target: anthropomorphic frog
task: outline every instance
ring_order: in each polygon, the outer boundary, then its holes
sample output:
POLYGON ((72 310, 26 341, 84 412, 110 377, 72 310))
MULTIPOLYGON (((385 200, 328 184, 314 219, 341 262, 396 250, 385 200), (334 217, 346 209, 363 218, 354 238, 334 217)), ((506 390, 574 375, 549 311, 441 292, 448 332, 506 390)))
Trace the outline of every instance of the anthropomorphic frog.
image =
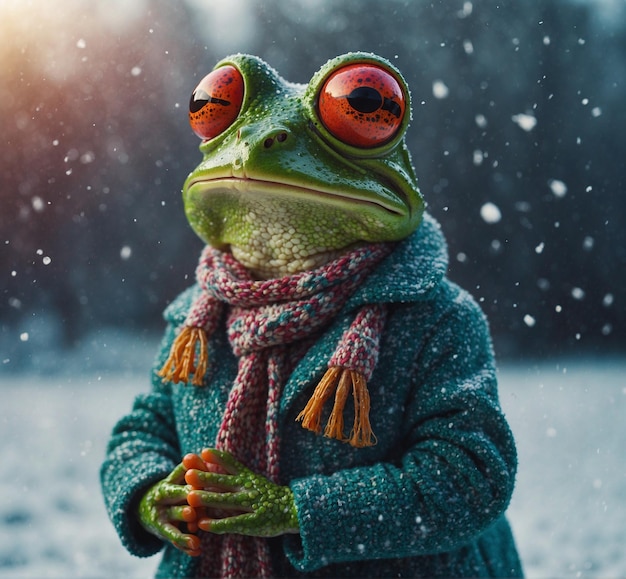
POLYGON ((206 245, 196 271, 197 282, 166 309, 168 328, 155 366, 151 393, 137 397, 133 411, 115 426, 101 473, 106 506, 125 547, 133 554, 147 557, 166 547, 158 575, 165 577, 520 576, 522 571, 505 514, 515 482, 516 454, 513 438, 499 406, 493 356, 486 321, 473 299, 446 278, 447 256, 442 232, 425 210, 403 136, 410 120, 410 96, 403 77, 390 63, 372 54, 352 53, 328 61, 306 86, 286 82, 260 58, 238 54, 222 61, 200 83, 190 99, 190 124, 201 140, 202 161, 186 180, 183 191, 186 216, 206 245))

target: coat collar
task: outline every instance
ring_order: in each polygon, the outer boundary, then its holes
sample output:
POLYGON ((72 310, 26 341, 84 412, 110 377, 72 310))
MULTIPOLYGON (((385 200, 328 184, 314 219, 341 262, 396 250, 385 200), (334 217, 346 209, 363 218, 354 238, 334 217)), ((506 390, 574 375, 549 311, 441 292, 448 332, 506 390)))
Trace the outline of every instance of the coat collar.
POLYGON ((448 267, 447 245, 439 224, 430 214, 425 214, 421 225, 411 236, 400 242, 393 252, 381 263, 349 300, 346 307, 351 308, 368 303, 392 303, 421 301, 428 298, 437 287, 447 271, 448 267))
MULTIPOLYGON (((297 396, 305 389, 320 379, 327 367, 329 352, 333 352, 342 334, 347 328, 353 318, 353 310, 367 303, 407 303, 427 300, 437 288, 446 273, 448 265, 447 246, 439 224, 431 215, 425 214, 422 223, 415 233, 399 243, 390 255, 382 261, 348 301, 329 328, 311 348, 305 357, 298 365, 285 386, 280 406, 280 412, 283 417, 297 396)), ((183 323, 190 305, 198 294, 199 288, 196 284, 184 292, 168 306, 164 313, 165 320, 175 325, 183 323)))
POLYGON ((291 405, 303 390, 318 382, 327 368, 329 353, 333 352, 344 331, 348 328, 354 316, 354 309, 368 303, 402 303, 423 301, 428 299, 436 290, 446 273, 448 266, 447 246, 439 224, 435 219, 426 214, 422 223, 416 232, 408 238, 399 243, 392 253, 370 274, 363 284, 348 301, 329 328, 311 348, 295 369, 285 386, 281 400, 280 409, 281 417, 284 419, 291 405))
MULTIPOLYGON (((447 246, 439 224, 430 214, 424 214, 423 220, 416 232, 399 243, 392 253, 370 274, 363 284, 347 302, 344 309, 352 309, 367 303, 404 303, 424 300, 434 291, 446 273, 448 266, 447 246)), ((184 292, 165 309, 164 316, 169 323, 179 324, 184 321, 189 307, 200 290, 197 283, 184 292)))

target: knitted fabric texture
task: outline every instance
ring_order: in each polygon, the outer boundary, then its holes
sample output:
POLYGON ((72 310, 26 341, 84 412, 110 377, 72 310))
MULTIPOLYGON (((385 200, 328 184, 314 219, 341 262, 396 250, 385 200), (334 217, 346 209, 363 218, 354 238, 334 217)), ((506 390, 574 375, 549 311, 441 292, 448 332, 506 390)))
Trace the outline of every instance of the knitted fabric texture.
MULTIPOLYGON (((313 337, 282 388, 278 423, 280 443, 280 484, 289 485, 296 501, 301 533, 270 540, 273 571, 276 577, 500 577, 523 576, 511 531, 503 516, 515 484, 516 447, 498 398, 497 376, 486 320, 477 302, 445 277, 448 267, 445 243, 439 226, 426 212, 423 224, 372 271, 333 320, 313 337), (346 329, 364 304, 389 303, 376 367, 368 384, 372 401, 371 415, 378 445, 360 450, 310 433, 292 421, 309 398, 346 329)), ((223 315, 209 346, 211 366, 204 388, 164 385, 157 374, 201 289, 195 284, 170 304, 165 314, 167 327, 152 377, 152 390, 137 396, 132 408, 114 426, 100 474, 105 505, 123 546, 135 556, 148 557, 164 551, 156 576, 169 579, 198 576, 201 557, 191 557, 136 525, 136 499, 152 481, 162 480, 179 462, 181 453, 196 452, 214 441, 221 424, 229 389, 237 374, 238 362, 227 339, 223 315)), ((220 557, 214 561, 212 576, 220 575, 220 557)), ((293 359, 291 346, 285 360, 293 359)))
MULTIPOLYGON (((378 262, 393 249, 386 244, 376 244, 358 248, 315 270, 271 280, 253 280, 245 268, 229 254, 206 246, 195 274, 202 291, 191 307, 182 330, 172 345, 170 356, 159 373, 166 379, 202 385, 207 371, 208 337, 217 328, 223 309, 228 308, 226 322, 227 335, 233 351, 238 358, 238 372, 230 392, 215 445, 218 449, 228 451, 249 468, 277 483, 279 476, 279 444, 277 419, 281 390, 294 364, 317 332, 330 321, 378 262)), ((385 308, 381 305, 365 305, 360 309, 329 360, 329 368, 307 405, 298 417, 304 427, 320 434, 322 409, 325 401, 335 392, 335 400, 324 435, 348 442, 357 448, 375 443, 369 419, 369 395, 366 384, 372 373, 378 357, 379 336, 384 326, 385 308), (343 411, 351 389, 353 393, 355 418, 350 437, 344 435, 343 411)), ((216 561, 221 561, 221 577, 269 577, 272 573, 268 548, 265 539, 236 535, 217 536, 204 535, 201 574, 217 575, 216 561)))

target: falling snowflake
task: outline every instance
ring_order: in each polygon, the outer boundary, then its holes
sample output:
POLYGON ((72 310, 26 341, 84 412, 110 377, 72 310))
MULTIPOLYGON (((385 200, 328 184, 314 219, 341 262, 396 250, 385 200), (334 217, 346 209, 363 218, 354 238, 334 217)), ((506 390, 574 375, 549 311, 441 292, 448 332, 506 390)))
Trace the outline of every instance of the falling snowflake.
POLYGON ((502 216, 500 209, 492 202, 487 202, 482 206, 480 210, 480 214, 482 218, 486 223, 490 223, 492 224, 497 223, 501 220, 502 216))
POLYGON ((473 11, 473 6, 472 2, 468 1, 465 1, 461 10, 458 11, 457 14, 459 18, 465 18, 471 15, 473 11))
POLYGON ((475 122, 478 127, 483 129, 487 127, 488 122, 486 117, 482 114, 478 114, 476 115, 475 116, 475 122))
POLYGON ((438 99, 443 99, 449 96, 449 89, 444 82, 440 80, 433 81, 432 89, 434 97, 438 99))
POLYGON ((534 129, 537 123, 537 119, 533 115, 520 113, 512 116, 512 120, 522 129, 528 132, 534 129))
POLYGON ((563 181, 556 179, 551 179, 547 182, 552 192, 556 197, 561 198, 565 196, 568 190, 567 185, 563 181))
POLYGON ((43 210, 45 206, 44 202, 41 197, 38 196, 34 196, 31 201, 32 206, 35 211, 38 212, 44 211, 43 210))
POLYGON ((523 319, 524 323, 529 327, 534 327, 536 323, 536 319, 532 316, 528 314, 526 314, 523 319))

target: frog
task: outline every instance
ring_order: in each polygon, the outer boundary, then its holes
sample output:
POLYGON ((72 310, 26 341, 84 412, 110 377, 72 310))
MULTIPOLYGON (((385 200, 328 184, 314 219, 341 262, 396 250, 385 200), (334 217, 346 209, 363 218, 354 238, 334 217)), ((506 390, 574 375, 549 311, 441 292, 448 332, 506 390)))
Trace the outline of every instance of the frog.
POLYGON ((333 57, 304 84, 288 82, 256 55, 236 54, 219 61, 192 91, 188 113, 189 126, 200 140, 200 162, 184 181, 182 194, 185 217, 203 243, 194 282, 170 303, 163 314, 167 325, 152 371, 150 392, 136 396, 132 411, 115 424, 100 473, 107 511, 125 547, 133 555, 148 556, 164 551, 158 574, 166 577, 379 576, 524 576, 506 512, 514 488, 517 463, 515 441, 499 402, 495 358, 487 320, 477 300, 447 277, 447 245, 440 224, 426 209, 406 141, 412 109, 408 85, 396 67, 386 59, 363 51, 333 57))
POLYGON ((417 228, 425 208, 404 136, 410 120, 410 92, 401 74, 388 62, 372 54, 352 53, 329 60, 305 86, 285 81, 260 58, 240 54, 219 62, 192 93, 189 116, 191 127, 202 140, 200 150, 204 158, 186 180, 183 189, 185 213, 191 227, 209 245, 230 250, 237 260, 259 277, 268 278, 313 268, 357 243, 401 240, 417 228))
MULTIPOLYGON (((308 84, 290 83, 259 57, 240 53, 221 60, 199 83, 189 99, 190 128, 200 139, 201 161, 185 180, 182 193, 186 218, 198 237, 208 245, 231 253, 256 279, 270 279, 316 268, 361 243, 396 242, 413 233, 421 222, 425 206, 405 138, 411 117, 410 91, 402 75, 389 61, 371 53, 353 52, 329 60, 312 77, 308 84)), ((229 453, 206 447, 201 452, 188 454, 166 478, 154 484, 141 498, 137 514, 145 529, 193 557, 202 553, 197 531, 269 537, 298 532, 297 513, 289 487, 278 485, 241 464, 229 453)))

